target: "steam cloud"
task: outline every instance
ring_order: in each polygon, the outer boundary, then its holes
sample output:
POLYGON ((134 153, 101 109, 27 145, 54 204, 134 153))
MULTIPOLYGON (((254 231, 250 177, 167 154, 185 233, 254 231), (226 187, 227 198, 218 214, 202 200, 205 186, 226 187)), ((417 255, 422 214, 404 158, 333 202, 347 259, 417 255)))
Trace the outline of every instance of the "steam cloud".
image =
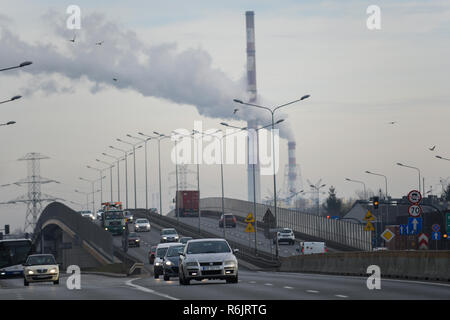
MULTIPOLYGON (((189 49, 179 52, 175 44, 148 45, 139 40, 135 32, 121 28, 115 23, 107 20, 103 15, 98 14, 82 15, 82 30, 76 30, 76 43, 67 41, 73 37, 74 32, 67 29, 61 15, 50 11, 44 17, 58 40, 57 44, 45 43, 30 44, 20 40, 8 27, 10 20, 4 16, 0 16, 0 62, 6 66, 15 65, 23 60, 33 61, 33 65, 20 70, 35 75, 33 83, 23 90, 25 94, 40 90, 49 93, 74 91, 69 87, 63 87, 48 75, 60 74, 72 80, 77 80, 85 77, 94 83, 90 90, 95 93, 108 85, 135 90, 143 95, 166 99, 176 103, 196 106, 200 114, 209 117, 230 119, 238 117, 242 120, 257 118, 264 125, 271 119, 261 111, 239 106, 232 102, 233 98, 247 99, 245 77, 238 81, 232 81, 222 70, 212 68, 212 57, 203 49, 189 49), (238 106, 240 110, 234 117, 232 110, 238 106), (100 47, 94 44, 101 40, 105 41, 100 47), (117 83, 111 80, 117 78, 117 83)), ((286 123, 280 128, 282 136, 289 138, 293 135, 286 123)))

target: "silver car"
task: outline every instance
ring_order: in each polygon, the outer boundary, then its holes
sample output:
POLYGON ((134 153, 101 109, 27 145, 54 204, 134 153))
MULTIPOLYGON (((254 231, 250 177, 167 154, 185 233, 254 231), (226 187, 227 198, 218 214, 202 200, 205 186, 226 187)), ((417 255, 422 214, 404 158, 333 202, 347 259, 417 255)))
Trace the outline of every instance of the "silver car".
POLYGON ((190 280, 217 279, 226 280, 227 283, 238 283, 238 261, 234 254, 237 250, 232 250, 227 241, 223 239, 196 239, 194 240, 189 240, 186 245, 184 251, 180 253, 179 268, 179 283, 182 285, 190 285, 190 280))
POLYGON ((134 226, 134 228, 136 232, 143 231, 149 232, 151 228, 151 226, 148 220, 146 219, 140 218, 142 219, 136 219, 134 226))

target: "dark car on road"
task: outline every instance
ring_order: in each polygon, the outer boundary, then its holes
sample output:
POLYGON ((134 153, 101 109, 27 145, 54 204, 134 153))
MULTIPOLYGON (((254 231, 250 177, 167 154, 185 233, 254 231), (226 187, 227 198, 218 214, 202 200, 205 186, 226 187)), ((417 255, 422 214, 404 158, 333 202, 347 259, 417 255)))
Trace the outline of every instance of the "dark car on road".
POLYGON ((194 239, 191 237, 181 237, 179 241, 180 243, 185 244, 190 240, 194 239))
POLYGON ((130 232, 128 236, 128 247, 140 247, 140 238, 137 234, 136 232, 130 232))
POLYGON ((225 227, 231 227, 236 228, 236 219, 234 215, 230 213, 226 213, 223 215, 221 215, 221 217, 219 221, 219 227, 222 228, 224 227, 224 219, 225 221, 225 227))
POLYGON ((156 250, 157 246, 153 246, 150 248, 149 255, 149 264, 153 264, 155 259, 156 250))
POLYGON ((179 244, 181 245, 176 245, 169 247, 163 259, 163 277, 165 281, 169 281, 171 276, 172 277, 178 277, 179 260, 180 252, 181 254, 184 250, 184 244, 179 244))

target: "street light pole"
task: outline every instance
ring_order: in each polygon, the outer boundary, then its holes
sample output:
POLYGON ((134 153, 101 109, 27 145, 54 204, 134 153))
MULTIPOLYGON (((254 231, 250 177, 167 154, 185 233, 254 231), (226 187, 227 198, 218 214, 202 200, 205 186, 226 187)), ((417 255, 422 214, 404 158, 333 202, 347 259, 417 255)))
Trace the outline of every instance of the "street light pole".
MULTIPOLYGON (((275 154, 274 135, 274 114, 277 110, 281 108, 297 102, 301 101, 310 97, 310 95, 305 95, 299 99, 290 102, 276 107, 272 109, 267 107, 262 106, 250 103, 246 103, 241 100, 235 99, 233 101, 244 105, 251 106, 269 111, 271 113, 272 125, 272 143, 273 151, 272 155, 273 169, 273 173, 274 195, 274 210, 276 226, 278 226, 277 211, 276 178, 275 154)), ((277 253, 277 260, 278 258, 278 251, 277 253)))
POLYGON ((26 61, 21 63, 17 66, 9 67, 1 69, 0 68, 0 72, 3 71, 19 68, 30 65, 33 63, 30 61, 26 61))
MULTIPOLYGON (((153 133, 157 135, 158 136, 157 141, 158 139, 158 161, 159 179, 159 190, 160 208, 160 215, 162 215, 162 209, 163 211, 162 204, 162 193, 161 174, 161 166, 160 147, 160 142, 161 140, 166 138, 170 138, 171 137, 157 132, 155 130, 153 133)), ((139 133, 142 135, 150 137, 150 136, 139 133)))
POLYGON ((87 192, 82 192, 78 190, 73 190, 77 193, 78 193, 82 194, 86 196, 86 210, 89 210, 89 200, 88 198, 89 192, 85 193, 87 192))
POLYGON ((89 169, 95 170, 95 171, 99 172, 100 178, 100 184, 101 203, 103 203, 103 185, 101 177, 103 176, 103 171, 107 170, 109 168, 101 169, 97 168, 89 166, 90 165, 85 166, 89 169))
POLYGON ((1 101, 0 104, 6 103, 9 102, 20 99, 22 96, 18 95, 17 95, 15 96, 14 96, 11 98, 7 100, 1 101))
POLYGON ((113 146, 110 146, 108 147, 114 150, 120 151, 124 153, 125 165, 125 181, 126 201, 126 206, 127 210, 129 208, 128 203, 128 184, 127 161, 128 151, 118 148, 117 148, 113 146))
MULTIPOLYGON (((254 234, 255 238, 255 253, 257 253, 257 222, 256 201, 256 192, 255 163, 255 159, 252 159, 252 163, 253 183, 253 208, 255 223, 255 230, 254 234)), ((249 131, 250 130, 246 127, 243 128, 230 125, 226 123, 222 122, 221 125, 223 125, 227 127, 230 127, 242 130, 247 130, 248 133, 249 131)), ((268 125, 255 129, 254 130, 257 136, 259 130, 272 126, 272 124, 268 124, 268 125)), ((275 124, 278 124, 284 121, 284 119, 280 119, 282 120, 278 120, 275 124)))
POLYGON ((364 197, 366 201, 367 199, 366 186, 364 182, 362 181, 354 180, 347 178, 344 179, 347 181, 354 182, 363 184, 364 190, 364 197))
POLYGON ((95 182, 100 180, 100 181, 105 178, 105 176, 101 176, 100 179, 96 179, 92 180, 86 179, 82 177, 79 177, 80 180, 91 183, 92 189, 92 213, 95 214, 95 200, 94 196, 95 192, 94 186, 95 182))
POLYGON ((147 160, 147 142, 153 138, 142 139, 128 134, 127 134, 128 137, 136 139, 142 142, 144 142, 145 154, 145 184, 146 202, 146 210, 148 210, 148 181, 147 160))
MULTIPOLYGON (((103 153, 101 154, 105 156, 116 160, 117 164, 117 198, 118 200, 116 201, 120 202, 120 165, 120 160, 123 160, 119 157, 113 156, 109 154, 105 153, 103 153)), ((112 186, 112 181, 111 184, 112 186)), ((111 175, 112 177, 112 174, 111 175)))
POLYGON ((418 171, 419 181, 419 187, 418 191, 423 193, 423 191, 421 191, 421 175, 420 170, 419 168, 406 165, 405 165, 401 163, 397 163, 397 165, 404 167, 405 167, 417 170, 418 171))
POLYGON ((136 178, 136 145, 140 144, 139 143, 135 144, 125 141, 124 141, 120 139, 115 139, 119 142, 121 142, 132 146, 133 148, 133 158, 134 166, 133 164, 134 172, 134 195, 135 205, 135 209, 137 209, 137 197, 136 178))
POLYGON ((318 187, 314 185, 310 184, 312 185, 309 186, 317 191, 318 201, 318 216, 320 216, 320 189, 326 186, 326 184, 324 184, 318 187))
POLYGON ((98 159, 94 159, 98 162, 101 163, 108 165, 108 166, 110 170, 110 189, 111 203, 113 200, 113 192, 112 173, 112 169, 114 165, 105 161, 103 161, 98 159))

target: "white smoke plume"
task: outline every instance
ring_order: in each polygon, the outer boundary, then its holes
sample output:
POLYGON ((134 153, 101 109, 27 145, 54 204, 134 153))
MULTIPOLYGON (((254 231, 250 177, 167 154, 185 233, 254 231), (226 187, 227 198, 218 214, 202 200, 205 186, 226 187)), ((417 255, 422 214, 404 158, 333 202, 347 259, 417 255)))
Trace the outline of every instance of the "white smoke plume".
MULTIPOLYGON (((157 44, 147 44, 140 40, 134 32, 120 27, 117 23, 109 21, 102 14, 83 15, 82 29, 73 31, 66 28, 64 17, 54 12, 49 12, 44 17, 45 22, 49 25, 53 33, 50 39, 56 39, 56 43, 48 42, 28 43, 23 41, 8 27, 11 23, 7 17, 0 15, 0 41, 1 45, 0 56, 1 65, 10 66, 26 60, 34 61, 32 65, 20 70, 34 75, 33 82, 27 85, 22 91, 24 95, 31 95, 34 91, 41 90, 49 94, 57 92, 72 92, 73 88, 61 85, 50 76, 58 73, 75 82, 87 77, 93 84, 90 90, 94 93, 110 85, 123 89, 135 90, 143 95, 166 99, 176 103, 196 106, 200 114, 208 117, 245 120, 259 117, 261 125, 271 119, 261 111, 241 106, 233 102, 234 98, 248 100, 245 77, 238 81, 233 81, 223 71, 212 67, 212 58, 204 49, 187 49, 179 52, 175 43, 157 44), (69 42, 75 32, 76 36, 75 43, 69 42), (94 44, 99 41, 105 42, 100 46, 94 44), (233 114, 234 108, 239 108, 239 112, 233 114)), ((284 123, 280 128, 284 137, 292 136, 288 124, 284 123)))

